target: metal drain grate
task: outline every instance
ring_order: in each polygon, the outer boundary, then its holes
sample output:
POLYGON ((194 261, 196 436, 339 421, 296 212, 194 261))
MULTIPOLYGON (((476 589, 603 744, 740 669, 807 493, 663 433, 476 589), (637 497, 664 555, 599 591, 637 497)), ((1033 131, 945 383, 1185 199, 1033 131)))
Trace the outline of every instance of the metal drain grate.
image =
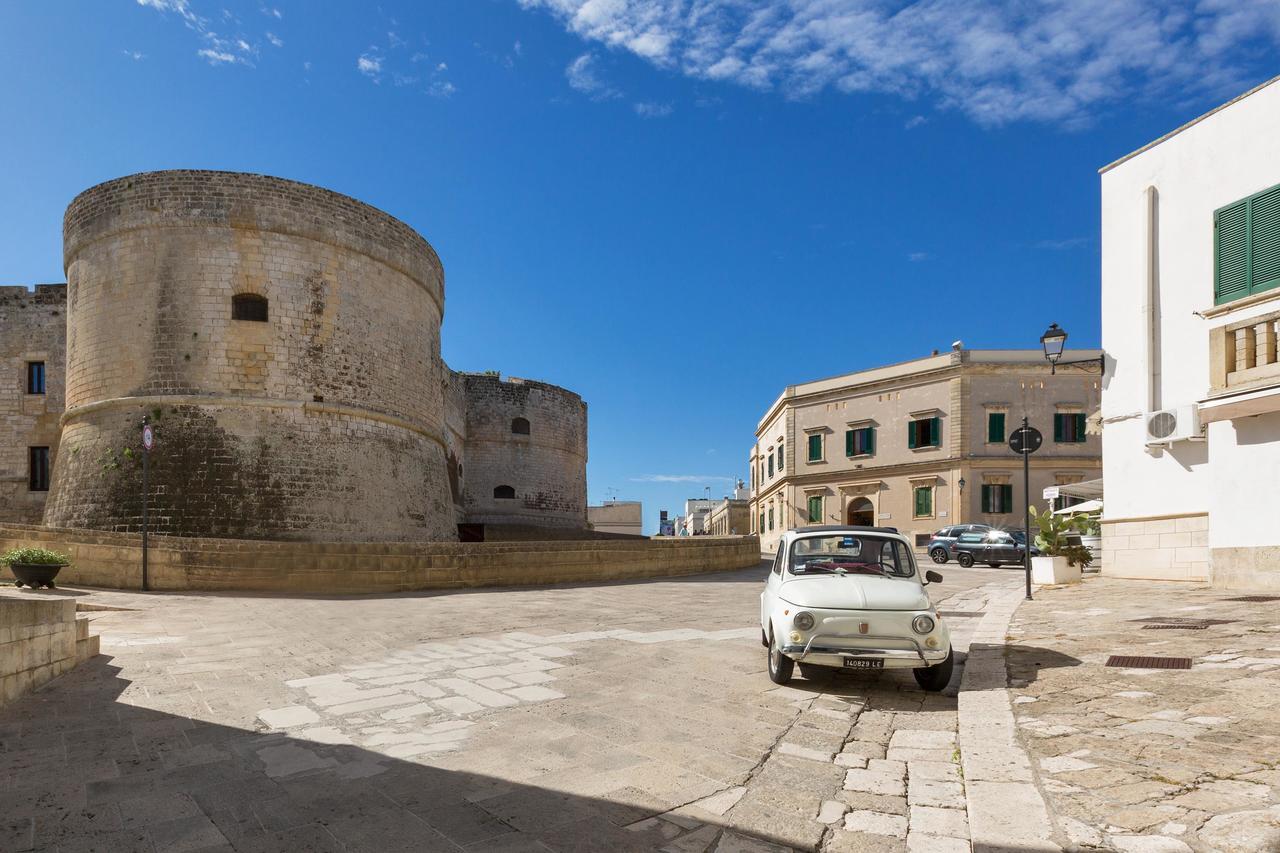
POLYGON ((1167 629, 1186 630, 1205 630, 1210 626, 1206 624, 1179 623, 1167 624, 1157 623, 1155 624, 1147 624, 1142 626, 1142 630, 1163 630, 1167 629))
POLYGON ((941 616, 949 618, 976 618, 984 616, 986 612, 980 611, 940 611, 937 612, 941 616))
POLYGON ((1148 617, 1129 621, 1135 623, 1148 623, 1171 627, 1186 627, 1192 629, 1217 625, 1232 624, 1238 620, 1210 619, 1170 616, 1162 616, 1160 617, 1148 617))
POLYGON ((1191 669, 1191 658, 1186 658, 1111 655, 1104 666, 1123 668, 1161 669, 1191 669))
POLYGON ((1280 596, 1272 595, 1248 595, 1244 596, 1225 599, 1225 601, 1238 602, 1257 602, 1255 603, 1280 601, 1280 596))

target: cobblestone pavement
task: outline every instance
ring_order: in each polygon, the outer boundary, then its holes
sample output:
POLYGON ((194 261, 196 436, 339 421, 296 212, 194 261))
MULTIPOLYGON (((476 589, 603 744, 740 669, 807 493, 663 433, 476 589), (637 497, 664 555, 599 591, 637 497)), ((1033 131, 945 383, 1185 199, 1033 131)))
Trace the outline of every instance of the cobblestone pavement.
MULTIPOLYGON (((924 694, 906 670, 795 681, 782 689, 768 682, 756 619, 764 570, 656 582, 338 599, 93 592, 83 602, 132 609, 94 613, 104 655, 0 713, 0 851, 302 850, 772 851, 789 849, 949 851, 970 849, 956 743, 956 677, 946 694, 924 694)), ((945 583, 931 587, 962 651, 991 594, 1018 584, 1015 572, 947 566, 945 583)))
POLYGON ((1046 590, 1019 608, 1010 629, 1007 662, 1018 728, 1031 754, 1064 847, 1162 853, 1280 851, 1280 618, 1275 601, 1236 601, 1243 593, 1168 583, 1122 581, 1097 578, 1076 586, 1046 590), (1189 670, 1106 667, 1112 654, 1191 659, 1189 670))

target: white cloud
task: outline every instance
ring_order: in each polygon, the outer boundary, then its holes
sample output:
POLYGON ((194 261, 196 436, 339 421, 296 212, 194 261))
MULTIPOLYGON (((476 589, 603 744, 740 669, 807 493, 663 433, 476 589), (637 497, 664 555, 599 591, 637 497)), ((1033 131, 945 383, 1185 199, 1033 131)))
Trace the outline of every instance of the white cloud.
POLYGON ((1082 236, 1069 238, 1041 240, 1034 244, 1034 248, 1055 251, 1064 251, 1082 247, 1088 244, 1090 238, 1082 236))
POLYGON ((914 262, 921 262, 929 259, 930 255, 925 252, 912 252, 907 255, 909 261, 914 262))
POLYGON ((377 82, 380 78, 382 70, 382 59, 378 56, 365 53, 361 55, 357 60, 357 68, 359 72, 373 79, 377 82))
POLYGON ((598 100, 608 99, 620 97, 620 93, 601 79, 598 75, 596 69, 597 58, 592 54, 588 53, 576 58, 565 70, 566 77, 571 88, 598 100))
POLYGON ((904 124, 904 129, 910 130, 925 124, 928 120, 924 115, 916 115, 908 119, 904 124))
POLYGON ((638 102, 633 105, 636 114, 644 118, 661 118, 669 116, 673 111, 672 104, 648 102, 638 102))
POLYGON ((126 49, 122 52, 127 56, 136 61, 142 60, 146 58, 145 54, 138 51, 133 51, 126 49))
POLYGON ((846 93, 876 92, 913 100, 926 98, 941 108, 959 110, 985 126, 1029 119, 1080 126, 1108 106, 1159 93, 1222 96, 1266 77, 1264 64, 1280 44, 1280 4, 1273 0, 1056 0, 762 0, 516 0, 523 8, 546 10, 577 35, 699 79, 720 80, 800 98, 829 88, 846 93))
POLYGON ((243 60, 233 54, 208 48, 197 51, 197 55, 207 60, 212 65, 234 64, 243 60))
POLYGON ((646 475, 630 478, 631 482, 668 483, 699 483, 722 482, 736 482, 735 478, 722 476, 708 475, 692 475, 680 474, 674 475, 664 474, 646 475))
MULTIPOLYGON (((196 54, 214 66, 239 64, 249 66, 253 64, 247 57, 258 53, 242 35, 231 39, 224 38, 210 28, 210 20, 196 13, 188 0, 136 0, 138 5, 164 13, 173 13, 179 16, 187 28, 195 32, 205 46, 197 50, 196 54), (239 56, 232 51, 240 51, 239 56)), ((233 14, 224 8, 222 15, 224 20, 239 23, 233 14)))
POLYGON ((270 7, 262 7, 260 11, 265 15, 278 19, 282 19, 283 16, 281 12, 278 8, 270 7))
POLYGON ((452 83, 446 80, 435 81, 427 88, 427 94, 438 98, 447 99, 456 93, 457 89, 452 83))
POLYGON ((284 47, 284 41, 272 32, 266 32, 266 38, 270 44, 278 48, 284 47))

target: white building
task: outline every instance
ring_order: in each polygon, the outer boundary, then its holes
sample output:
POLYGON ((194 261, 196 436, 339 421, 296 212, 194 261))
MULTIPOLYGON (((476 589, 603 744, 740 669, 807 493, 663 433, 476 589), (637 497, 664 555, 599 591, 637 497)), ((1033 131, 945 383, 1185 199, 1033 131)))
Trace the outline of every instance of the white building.
POLYGON ((685 503, 685 528, 687 535, 699 535, 708 533, 707 519, 710 513, 718 502, 710 499, 688 499, 685 503))
POLYGON ((1105 505, 1103 523, 1105 571, 1118 576, 1208 581, 1223 587, 1280 589, 1280 369, 1276 345, 1280 307, 1280 78, 1276 78, 1102 169, 1102 299, 1103 343, 1109 364, 1102 405, 1105 505))

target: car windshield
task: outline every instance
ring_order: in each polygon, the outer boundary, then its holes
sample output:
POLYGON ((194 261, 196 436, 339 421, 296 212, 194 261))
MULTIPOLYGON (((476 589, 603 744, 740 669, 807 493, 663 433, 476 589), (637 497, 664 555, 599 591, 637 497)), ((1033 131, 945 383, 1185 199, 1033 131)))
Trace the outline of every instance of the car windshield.
POLYGON ((867 533, 851 534, 830 534, 807 536, 796 539, 791 546, 787 569, 792 576, 803 576, 825 574, 863 574, 893 577, 912 577, 915 572, 914 560, 909 547, 898 539, 867 533))

